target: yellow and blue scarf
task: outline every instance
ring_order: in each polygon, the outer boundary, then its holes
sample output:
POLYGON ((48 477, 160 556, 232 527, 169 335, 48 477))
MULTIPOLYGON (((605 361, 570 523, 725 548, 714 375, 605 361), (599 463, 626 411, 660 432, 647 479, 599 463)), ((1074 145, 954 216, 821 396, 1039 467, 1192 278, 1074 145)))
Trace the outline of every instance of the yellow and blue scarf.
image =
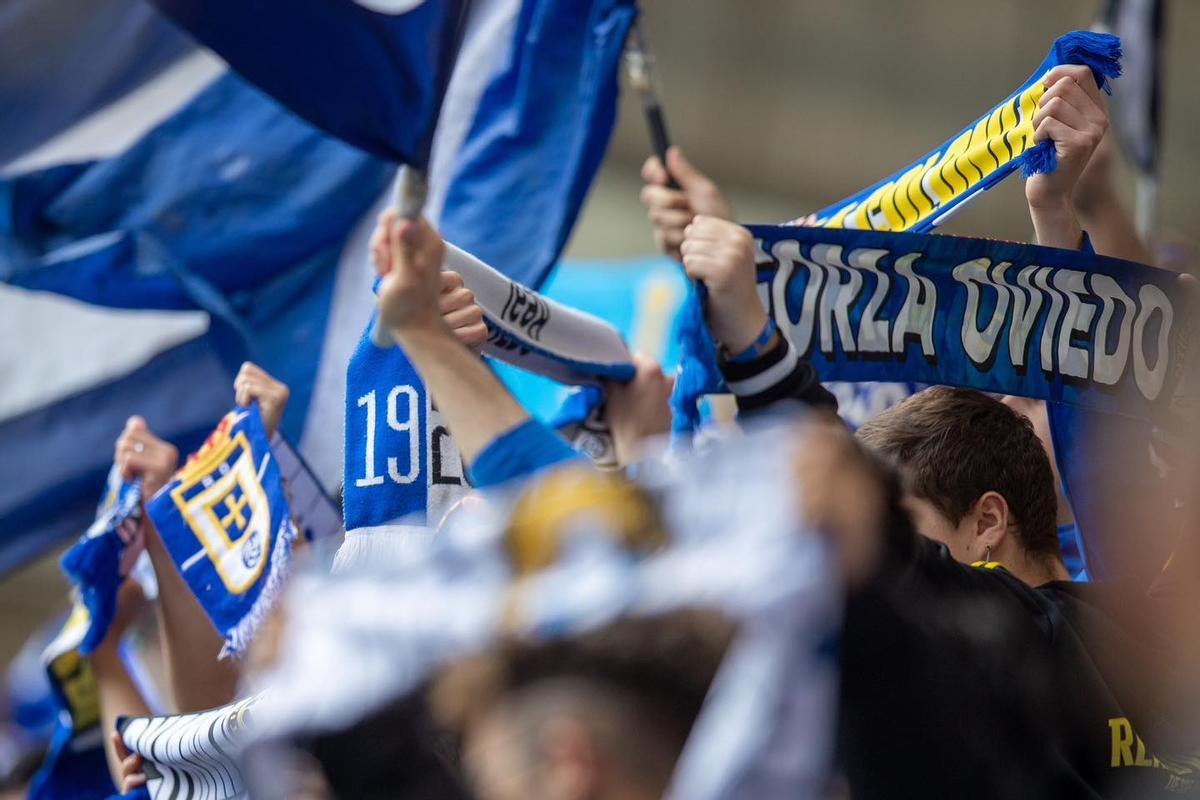
MULTIPOLYGON (((1013 92, 942 145, 871 186, 818 212, 810 224, 820 228, 860 231, 923 232, 932 230, 953 212, 1021 167, 1025 176, 1056 169, 1055 151, 1052 142, 1034 143, 1032 120, 1044 90, 1044 75, 1059 64, 1080 64, 1090 67, 1099 87, 1109 92, 1108 80, 1120 75, 1120 40, 1112 35, 1075 31, 1060 37, 1030 77, 1013 92)), ((680 319, 681 366, 673 401, 676 431, 693 429, 699 420, 696 403, 702 394, 720 391, 723 384, 714 356, 715 346, 704 322, 701 296, 697 291, 689 299, 680 319)), ((789 310, 793 317, 804 315, 806 308, 798 306, 789 310)), ((951 367, 966 364, 947 364, 956 354, 947 352, 941 362, 951 367)), ((863 375, 846 375, 844 380, 873 380, 863 375)), ((838 242, 849 250, 856 240, 849 238, 838 242)), ((896 380, 922 380, 902 372, 896 380)), ((822 370, 822 379, 839 379, 822 370)))

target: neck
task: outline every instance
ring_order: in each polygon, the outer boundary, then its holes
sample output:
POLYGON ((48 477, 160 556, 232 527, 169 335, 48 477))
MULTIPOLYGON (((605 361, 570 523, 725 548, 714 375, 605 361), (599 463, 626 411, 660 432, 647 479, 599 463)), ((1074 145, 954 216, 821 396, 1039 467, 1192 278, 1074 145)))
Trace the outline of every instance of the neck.
POLYGON ((1017 548, 1013 548, 1012 552, 998 553, 994 556, 994 560, 998 561, 1013 574, 1029 586, 1037 587, 1053 581, 1069 580, 1070 576, 1061 559, 1042 557, 1038 558, 1032 557, 1017 548))

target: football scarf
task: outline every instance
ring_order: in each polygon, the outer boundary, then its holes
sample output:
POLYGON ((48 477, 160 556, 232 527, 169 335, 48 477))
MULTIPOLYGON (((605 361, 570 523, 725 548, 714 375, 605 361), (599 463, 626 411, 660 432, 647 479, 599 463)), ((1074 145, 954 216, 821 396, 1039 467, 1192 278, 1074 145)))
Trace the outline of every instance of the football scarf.
MULTIPOLYGON (((1061 64, 1078 64, 1090 67, 1099 87, 1111 93, 1107 80, 1120 75, 1120 41, 1116 36, 1078 31, 1057 38, 1046 58, 1020 87, 938 148, 878 182, 804 220, 805 225, 823 228, 886 231, 928 232, 971 199, 1020 168, 1026 176, 1056 169, 1053 142, 1034 143, 1032 120, 1045 87, 1042 83, 1047 72, 1061 64)), ((702 316, 702 298, 692 295, 681 315, 681 372, 673 397, 676 431, 692 430, 699 418, 695 405, 703 394, 720 391, 724 383, 709 356, 716 348, 702 316)), ((899 381, 922 381, 915 375, 900 375, 899 381)), ((822 379, 841 380, 821 370, 822 379)), ((849 380, 871 380, 867 378, 845 378, 849 380)))
POLYGON ((773 318, 801 357, 810 359, 823 379, 846 381, 907 381, 954 385, 1063 403, 1141 418, 1184 407, 1178 392, 1191 347, 1188 309, 1174 273, 1087 252, 958 237, 780 226, 751 226, 758 250, 758 281, 773 318))
POLYGON ((54 701, 59 711, 49 750, 42 766, 32 781, 28 795, 31 800, 102 800, 116 791, 110 777, 103 744, 98 690, 89 662, 81 653, 80 646, 90 627, 88 609, 77 602, 57 637, 46 647, 42 657, 54 701))
POLYGON ((119 586, 130 574, 145 547, 141 526, 141 480, 123 481, 114 464, 107 478, 105 492, 98 507, 96 519, 77 543, 63 555, 60 565, 76 588, 89 616, 90 623, 79 645, 80 653, 91 654, 107 634, 115 613, 119 586))
MULTIPOLYGON (((344 510, 346 541, 338 555, 339 568, 360 560, 386 559, 428 539, 427 522, 434 526, 470 489, 457 448, 412 365, 399 346, 380 348, 372 343, 373 316, 347 366, 344 510)), ((612 326, 522 286, 466 252, 447 243, 444 268, 460 273, 484 312, 489 331, 485 354, 569 384, 594 384, 603 378, 627 380, 633 376, 632 358, 619 332, 612 326)))
POLYGON ((222 654, 241 654, 272 605, 287 574, 295 531, 278 466, 266 437, 257 403, 228 412, 205 442, 147 505, 147 511, 179 571, 215 626, 226 639, 222 654))
POLYGON ((229 800, 246 796, 245 784, 237 758, 252 718, 252 709, 260 698, 253 696, 216 709, 196 713, 151 717, 119 718, 117 728, 129 753, 143 756, 143 771, 147 778, 146 789, 150 799, 169 798, 173 800, 229 800))

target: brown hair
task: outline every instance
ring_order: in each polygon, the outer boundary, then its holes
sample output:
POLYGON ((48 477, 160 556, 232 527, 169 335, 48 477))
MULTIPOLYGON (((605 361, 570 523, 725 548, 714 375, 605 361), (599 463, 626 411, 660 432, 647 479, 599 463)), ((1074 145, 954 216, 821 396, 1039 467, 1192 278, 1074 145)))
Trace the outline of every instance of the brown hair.
POLYGON ((628 698, 645 721, 681 748, 699 711, 733 634, 733 625, 720 613, 698 609, 678 611, 652 617, 619 619, 591 632, 550 641, 534 642, 510 637, 487 652, 452 664, 432 684, 429 697, 434 716, 446 727, 461 732, 475 719, 509 698, 541 685, 571 683, 578 686, 589 686, 628 698))
POLYGON ((1056 522, 1057 499, 1050 462, 1029 421, 996 399, 975 390, 938 386, 919 392, 873 418, 858 430, 859 440, 900 469, 908 492, 926 500, 957 525, 985 492, 994 491, 1003 496, 1016 523, 1016 540, 1031 557, 1061 559, 1056 522))

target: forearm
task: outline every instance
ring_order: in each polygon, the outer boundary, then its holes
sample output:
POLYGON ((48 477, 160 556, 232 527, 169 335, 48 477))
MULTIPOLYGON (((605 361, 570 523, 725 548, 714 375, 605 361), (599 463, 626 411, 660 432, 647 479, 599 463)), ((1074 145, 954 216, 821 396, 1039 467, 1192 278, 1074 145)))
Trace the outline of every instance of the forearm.
POLYGON ((121 787, 121 758, 112 740, 111 734, 115 729, 117 718, 121 716, 148 716, 151 712, 127 671, 120 657, 116 643, 110 644, 106 643, 97 649, 89 659, 98 690, 102 732, 107 763, 115 785, 121 787))
POLYGON ((217 659, 224 642, 179 572, 157 531, 148 523, 147 550, 156 574, 159 591, 157 616, 173 701, 178 712, 183 713, 208 709, 230 702, 234 698, 240 671, 235 661, 217 659))
POLYGON ((439 318, 392 331, 424 382, 467 464, 472 464, 491 442, 529 420, 530 416, 480 359, 460 343, 439 318))
POLYGON ((1036 244, 1075 251, 1082 244, 1083 230, 1071 204, 1064 199, 1061 203, 1055 203, 1045 206, 1030 205, 1030 213, 1035 233, 1036 244))
POLYGON ((1134 261, 1145 264, 1152 264, 1153 256, 1138 234, 1131 219, 1115 196, 1105 195, 1078 207, 1080 218, 1087 229, 1094 248, 1098 254, 1134 261))

